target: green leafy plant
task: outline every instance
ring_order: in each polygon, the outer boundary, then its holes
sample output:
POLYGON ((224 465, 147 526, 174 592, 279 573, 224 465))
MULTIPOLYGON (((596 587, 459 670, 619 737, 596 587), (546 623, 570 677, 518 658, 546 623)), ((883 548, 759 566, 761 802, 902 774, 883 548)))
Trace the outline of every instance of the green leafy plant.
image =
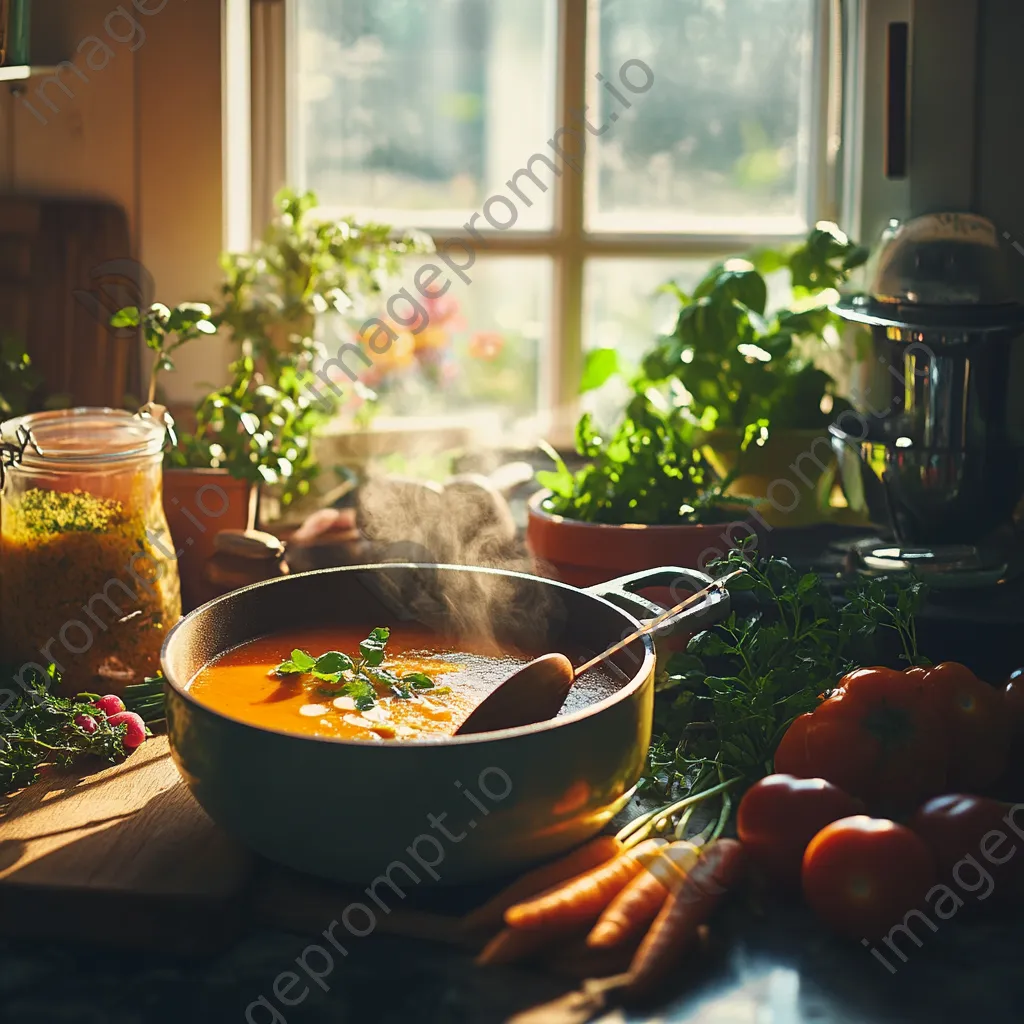
POLYGON ((237 342, 251 344, 253 355, 264 363, 273 378, 282 368, 307 369, 326 351, 314 336, 317 319, 325 313, 358 314, 372 297, 380 294, 399 271, 404 257, 432 250, 430 238, 418 232, 408 232, 394 238, 391 226, 348 217, 338 220, 319 217, 316 194, 283 189, 275 199, 275 215, 261 240, 248 253, 225 253, 220 260, 224 275, 221 318, 237 342))
POLYGON ((743 499, 723 498, 723 492, 730 480, 718 480, 699 450, 696 422, 678 399, 677 389, 659 389, 643 381, 637 383, 624 414, 613 430, 604 437, 588 412, 576 426, 576 451, 589 461, 579 472, 571 472, 559 454, 549 446, 543 446, 556 463, 556 470, 539 472, 536 479, 552 493, 544 501, 544 510, 580 521, 611 524, 639 523, 649 525, 724 521, 734 516, 743 499))
POLYGON ((317 386, 314 370, 327 351, 316 336, 318 319, 324 314, 356 312, 396 274, 404 257, 431 248, 425 236, 409 233, 393 239, 390 227, 349 218, 334 220, 317 216, 317 196, 285 189, 275 199, 276 215, 263 237, 248 253, 226 253, 221 258, 224 280, 216 308, 191 303, 172 310, 156 305, 144 314, 131 307, 115 315, 114 326, 141 326, 148 346, 157 354, 148 392, 152 401, 159 373, 173 368, 172 354, 185 343, 215 327, 227 329, 239 352, 229 366, 230 382, 206 395, 197 405, 195 430, 181 433, 176 446, 167 453, 167 464, 177 468, 218 468, 258 485, 279 487, 284 505, 307 493, 319 470, 312 449, 313 434, 331 417, 337 405, 332 391, 317 386))
POLYGON ((280 676, 308 676, 316 681, 316 692, 329 697, 347 696, 353 700, 358 711, 366 711, 374 706, 381 691, 405 700, 411 699, 414 690, 434 689, 435 684, 429 676, 421 672, 412 672, 401 675, 381 667, 386 655, 386 647, 391 631, 386 627, 375 627, 359 646, 359 657, 354 659, 341 652, 331 651, 316 657, 300 649, 293 650, 289 659, 280 663, 273 671, 280 676))
POLYGON ((803 242, 783 249, 758 251, 743 259, 730 259, 713 267, 690 295, 672 283, 666 288, 678 298, 681 306, 673 333, 661 339, 643 360, 643 374, 652 381, 677 380, 686 388, 688 408, 706 431, 718 426, 743 430, 760 420, 774 428, 812 429, 826 426, 839 411, 841 400, 835 395, 835 381, 816 361, 837 335, 838 318, 828 307, 837 287, 867 258, 867 250, 852 243, 834 224, 819 223, 803 242), (788 305, 773 311, 768 310, 769 289, 766 275, 779 270, 789 275, 790 297, 788 305))
POLYGON ((213 317, 210 306, 203 304, 183 304, 171 309, 158 303, 143 311, 136 307, 126 307, 115 313, 111 320, 111 326, 118 328, 133 328, 140 329, 147 348, 155 353, 147 390, 147 404, 155 402, 159 374, 175 369, 171 356, 183 345, 201 336, 216 334, 219 324, 213 317))
POLYGON ((268 382, 251 353, 245 352, 229 366, 232 378, 229 384, 206 395, 196 407, 196 426, 194 431, 180 433, 178 444, 166 454, 167 465, 177 468, 224 468, 235 478, 247 480, 256 485, 281 485, 284 503, 307 492, 318 471, 312 448, 313 434, 330 416, 303 386, 304 375, 293 367, 281 366, 277 373, 276 386, 268 382))

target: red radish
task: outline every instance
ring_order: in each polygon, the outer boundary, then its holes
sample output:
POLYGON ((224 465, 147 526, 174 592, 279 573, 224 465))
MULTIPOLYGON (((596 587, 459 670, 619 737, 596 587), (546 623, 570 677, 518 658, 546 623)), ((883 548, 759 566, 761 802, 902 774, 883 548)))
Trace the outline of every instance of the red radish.
POLYGON ((91 734, 95 732, 98 727, 96 720, 91 715, 85 714, 80 714, 75 717, 74 722, 86 733, 91 734))
POLYGON ((127 708, 119 696, 112 694, 108 694, 97 699, 92 703, 109 717, 124 712, 127 708))
POLYGON ((146 738, 146 727, 142 718, 136 712, 122 711, 109 717, 108 722, 112 727, 122 725, 127 725, 126 733, 123 738, 123 745, 127 751, 132 751, 143 743, 146 738))

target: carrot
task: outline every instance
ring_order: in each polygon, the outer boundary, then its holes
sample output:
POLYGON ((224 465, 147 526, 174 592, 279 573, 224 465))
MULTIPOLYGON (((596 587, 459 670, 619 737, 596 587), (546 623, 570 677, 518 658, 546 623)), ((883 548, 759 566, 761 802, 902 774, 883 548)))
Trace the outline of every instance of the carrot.
POLYGON ((462 922, 462 929, 468 933, 493 931, 503 925, 505 911, 513 905, 547 891, 610 860, 622 852, 622 843, 613 836, 600 836, 585 843, 565 856, 526 873, 487 902, 467 915, 462 922))
POLYGON ((632 996, 649 994, 658 985, 678 962, 679 958, 697 942, 699 927, 708 920, 721 899, 740 877, 743 869, 743 850, 740 842, 729 839, 719 839, 706 848, 679 890, 666 901, 631 962, 626 992, 632 996))
POLYGON ((639 874, 611 901, 588 936, 587 943, 590 947, 605 948, 616 946, 642 933, 656 917, 669 894, 678 890, 684 882, 688 872, 700 857, 700 849, 689 842, 679 841, 663 847, 643 872, 639 874))
POLYGON ((505 911, 505 922, 512 928, 541 929, 590 925, 597 919, 610 901, 650 862, 665 843, 661 840, 650 839, 607 863, 577 877, 560 887, 529 901, 516 904, 505 911))

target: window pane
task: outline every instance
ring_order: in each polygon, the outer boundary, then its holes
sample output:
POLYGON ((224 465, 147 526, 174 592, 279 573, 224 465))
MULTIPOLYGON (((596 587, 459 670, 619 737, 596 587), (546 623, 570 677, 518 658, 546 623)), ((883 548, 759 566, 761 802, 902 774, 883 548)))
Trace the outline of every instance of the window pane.
MULTIPOLYGON (((295 0, 295 27, 292 67, 292 177, 318 192, 323 204, 374 216, 386 222, 431 227, 460 227, 553 134, 555 0, 295 0)), ((528 208, 521 204, 517 228, 541 229, 552 225, 551 190, 528 208)))
POLYGON ((814 115, 812 97, 815 90, 814 44, 815 0, 591 0, 588 117, 600 136, 588 135, 587 222, 592 230, 797 233, 806 228, 814 115))
MULTIPOLYGON (((504 432, 504 436, 476 437, 481 443, 507 441, 510 429, 529 426, 537 414, 541 369, 549 338, 551 261, 543 257, 493 257, 476 262, 471 285, 453 284, 442 296, 425 301, 412 284, 413 271, 422 264, 410 267, 405 286, 419 308, 402 298, 391 303, 392 317, 384 309, 376 311, 396 336, 389 346, 386 336, 364 332, 363 346, 373 364, 360 373, 360 381, 378 395, 376 415, 386 417, 422 417, 441 420, 473 420, 482 431, 504 432), (386 350, 377 355, 371 348, 386 350)), ((332 373, 344 392, 343 417, 352 421, 368 411, 340 373, 332 373)), ((362 324, 349 324, 349 332, 326 341, 329 350, 352 337, 362 324)), ((354 358, 345 358, 347 365, 359 367, 354 358)), ((443 288, 443 277, 431 289, 443 288)))

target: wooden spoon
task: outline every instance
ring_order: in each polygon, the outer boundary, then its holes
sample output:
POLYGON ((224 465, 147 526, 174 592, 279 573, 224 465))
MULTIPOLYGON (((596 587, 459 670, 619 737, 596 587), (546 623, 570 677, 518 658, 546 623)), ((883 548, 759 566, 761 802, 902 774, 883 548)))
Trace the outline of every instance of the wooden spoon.
POLYGON ((576 668, 562 653, 546 654, 530 662, 497 686, 471 713, 455 732, 456 736, 500 730, 545 721, 556 716, 576 679, 636 640, 684 617, 684 612, 700 599, 746 572, 739 569, 719 579, 653 619, 603 652, 576 668))

